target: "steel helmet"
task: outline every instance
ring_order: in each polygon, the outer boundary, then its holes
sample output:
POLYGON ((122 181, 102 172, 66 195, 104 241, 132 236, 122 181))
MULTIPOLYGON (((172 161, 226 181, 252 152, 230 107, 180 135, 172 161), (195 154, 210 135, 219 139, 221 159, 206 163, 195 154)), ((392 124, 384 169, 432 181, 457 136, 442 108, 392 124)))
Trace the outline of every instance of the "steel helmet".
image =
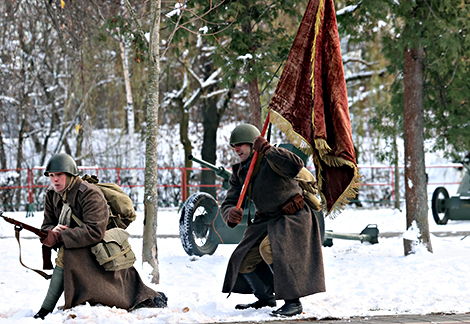
POLYGON ((253 144, 255 138, 260 135, 260 130, 259 132, 258 128, 251 124, 243 124, 236 127, 235 128, 232 132, 230 138, 230 146, 232 146, 232 148, 235 144, 239 144, 246 143, 253 144))
POLYGON ((78 168, 76 163, 74 159, 69 155, 64 153, 60 153, 55 155, 48 161, 44 174, 45 176, 49 176, 49 172, 62 172, 67 173, 74 176, 78 176, 78 168))

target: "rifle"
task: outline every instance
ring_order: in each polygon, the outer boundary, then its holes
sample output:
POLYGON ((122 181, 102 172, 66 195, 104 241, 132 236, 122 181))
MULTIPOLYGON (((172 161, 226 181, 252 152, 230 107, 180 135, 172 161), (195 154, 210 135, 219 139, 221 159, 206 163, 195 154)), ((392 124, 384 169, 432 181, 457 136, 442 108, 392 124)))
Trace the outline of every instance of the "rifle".
MULTIPOLYGON (((50 279, 52 276, 40 270, 30 268, 25 265, 22 261, 21 257, 20 232, 23 228, 30 231, 38 236, 42 239, 45 239, 49 233, 47 231, 40 229, 34 227, 29 225, 13 219, 9 217, 3 216, 3 211, 0 211, 0 216, 6 221, 14 225, 15 225, 15 236, 18 242, 19 247, 20 251, 19 254, 19 260, 21 264, 26 268, 31 270, 41 275, 46 279, 50 279)), ((51 256, 51 249, 43 245, 42 247, 43 261, 43 269, 53 269, 53 266, 50 260, 51 256)))
POLYGON ((42 239, 44 239, 48 236, 47 231, 42 230, 16 220, 5 216, 3 216, 3 211, 0 211, 0 216, 6 221, 14 225, 15 225, 15 231, 19 231, 24 228, 25 229, 35 234, 41 238, 42 239))

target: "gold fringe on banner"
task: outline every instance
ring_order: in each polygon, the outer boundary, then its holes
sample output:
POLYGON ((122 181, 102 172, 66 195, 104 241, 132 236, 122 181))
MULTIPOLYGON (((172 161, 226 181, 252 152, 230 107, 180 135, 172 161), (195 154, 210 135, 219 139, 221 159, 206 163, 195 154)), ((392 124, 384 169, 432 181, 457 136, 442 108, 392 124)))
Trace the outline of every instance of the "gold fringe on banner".
POLYGON ((279 129, 287 138, 292 144, 308 156, 313 155, 313 149, 309 142, 301 136, 301 135, 294 131, 291 123, 281 115, 277 112, 271 109, 270 114, 270 122, 274 125, 279 128, 279 129))
MULTIPOLYGON (((278 128, 287 138, 292 144, 308 156, 312 155, 315 167, 321 171, 321 166, 320 159, 329 166, 334 167, 347 166, 354 170, 354 176, 351 182, 329 211, 327 210, 325 197, 321 190, 319 192, 323 208, 327 216, 333 219, 340 213, 341 213, 348 204, 351 199, 355 198, 361 184, 361 176, 356 166, 353 162, 340 158, 329 155, 326 155, 332 150, 324 139, 315 139, 315 146, 320 156, 314 153, 312 146, 301 135, 294 131, 291 123, 281 115, 272 109, 270 112, 270 122, 278 128)), ((317 173, 318 188, 321 189, 324 181, 320 172, 317 173)))
POLYGON ((350 161, 340 158, 336 158, 328 155, 326 160, 321 159, 330 166, 338 167, 341 166, 347 166, 354 170, 354 175, 350 183, 340 196, 338 198, 334 204, 329 210, 327 209, 326 198, 323 193, 321 189, 323 185, 324 180, 321 174, 321 164, 318 155, 314 153, 313 158, 316 168, 319 168, 319 172, 317 174, 317 179, 319 191, 320 196, 323 209, 326 213, 326 216, 333 220, 342 212, 352 199, 356 198, 358 192, 362 183, 362 176, 359 171, 356 165, 350 161))

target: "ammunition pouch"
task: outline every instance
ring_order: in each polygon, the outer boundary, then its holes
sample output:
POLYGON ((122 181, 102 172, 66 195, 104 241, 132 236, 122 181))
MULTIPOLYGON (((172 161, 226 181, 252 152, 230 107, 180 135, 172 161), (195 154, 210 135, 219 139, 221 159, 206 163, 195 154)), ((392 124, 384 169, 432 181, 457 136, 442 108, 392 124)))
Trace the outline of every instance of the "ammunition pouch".
POLYGON ((107 271, 116 271, 132 267, 136 259, 135 255, 128 241, 129 233, 120 228, 113 228, 105 232, 105 235, 102 241, 91 248, 91 252, 94 254, 99 264, 107 271))
POLYGON ((281 207, 282 212, 287 215, 292 215, 303 208, 305 203, 304 202, 303 196, 299 194, 298 194, 292 198, 286 203, 281 207))
POLYGON ((301 194, 297 194, 286 202, 286 203, 281 206, 279 211, 271 213, 261 213, 257 212, 256 214, 259 218, 263 219, 268 218, 275 218, 284 215, 292 215, 303 208, 305 204, 303 196, 301 194))

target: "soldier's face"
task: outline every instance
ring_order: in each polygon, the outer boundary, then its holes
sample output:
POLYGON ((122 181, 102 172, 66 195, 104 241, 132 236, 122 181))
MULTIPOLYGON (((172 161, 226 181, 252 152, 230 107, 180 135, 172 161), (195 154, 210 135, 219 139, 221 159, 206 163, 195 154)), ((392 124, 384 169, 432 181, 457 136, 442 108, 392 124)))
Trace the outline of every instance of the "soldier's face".
POLYGON ((60 192, 65 189, 67 180, 66 174, 62 172, 50 172, 48 173, 50 181, 56 192, 60 192))
POLYGON ((245 143, 241 143, 243 144, 235 144, 234 146, 234 150, 240 159, 241 162, 245 162, 250 156, 251 151, 252 147, 251 144, 245 143))

